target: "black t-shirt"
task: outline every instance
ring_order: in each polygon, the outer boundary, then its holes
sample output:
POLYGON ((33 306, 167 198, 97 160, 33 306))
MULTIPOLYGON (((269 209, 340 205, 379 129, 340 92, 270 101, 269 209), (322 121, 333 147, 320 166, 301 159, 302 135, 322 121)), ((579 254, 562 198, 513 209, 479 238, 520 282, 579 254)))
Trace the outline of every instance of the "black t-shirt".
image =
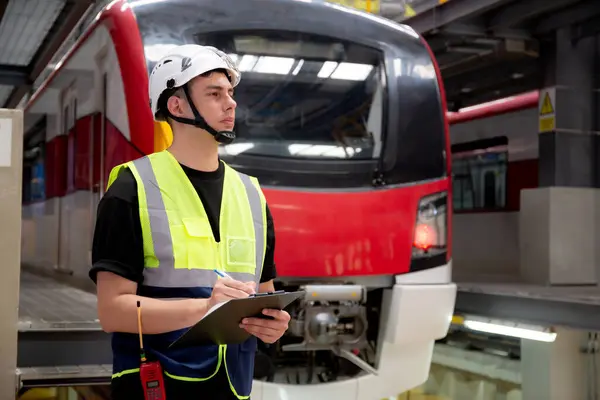
MULTIPOLYGON (((125 169, 105 193, 98 206, 92 250, 92 267, 88 276, 95 282, 98 271, 109 271, 139 284, 143 282, 144 256, 136 181, 131 171, 125 169)), ((219 168, 211 173, 195 170, 183 165, 182 167, 198 194, 204 206, 216 240, 220 242, 219 219, 224 179, 224 164, 219 162, 219 168)), ((207 390, 214 394, 214 399, 233 399, 224 369, 224 368, 212 379, 206 382, 191 382, 175 381, 165 376, 165 385, 170 392, 166 395, 170 399, 184 399, 183 391, 197 393, 207 390), (221 397, 218 392, 226 391, 221 397)), ((129 374, 113 380, 113 399, 124 398, 134 400, 143 399, 139 374, 129 374)), ((276 270, 274 262, 274 252, 275 240, 273 220, 267 205, 267 237, 265 257, 260 282, 266 282, 276 278, 276 270)))

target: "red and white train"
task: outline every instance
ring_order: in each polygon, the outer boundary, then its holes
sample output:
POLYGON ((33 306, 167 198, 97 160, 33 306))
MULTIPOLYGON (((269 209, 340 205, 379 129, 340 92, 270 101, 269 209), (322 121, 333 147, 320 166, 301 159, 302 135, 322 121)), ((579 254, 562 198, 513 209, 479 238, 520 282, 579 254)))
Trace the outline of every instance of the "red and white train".
POLYGON ((453 202, 454 206, 453 225, 453 277, 455 281, 469 281, 508 282, 515 281, 520 274, 519 227, 520 198, 521 190, 538 187, 538 92, 534 91, 464 109, 457 113, 449 113, 453 162, 453 202))
POLYGON ((87 277, 96 206, 103 193, 109 171, 115 165, 167 147, 171 138, 167 127, 153 122, 148 104, 148 71, 168 47, 184 43, 212 44, 236 58, 243 78, 236 90, 238 140, 222 149, 222 158, 235 167, 260 179, 276 224, 277 286, 287 288, 305 287, 307 297, 290 311, 293 317, 288 334, 274 347, 259 349, 252 399, 328 398, 375 399, 392 396, 421 384, 428 378, 434 342, 447 334, 454 307, 457 286, 452 281, 452 199, 449 127, 440 72, 426 42, 409 27, 334 4, 287 0, 115 0, 107 6, 60 62, 26 105, 26 126, 23 222, 23 261, 87 277))

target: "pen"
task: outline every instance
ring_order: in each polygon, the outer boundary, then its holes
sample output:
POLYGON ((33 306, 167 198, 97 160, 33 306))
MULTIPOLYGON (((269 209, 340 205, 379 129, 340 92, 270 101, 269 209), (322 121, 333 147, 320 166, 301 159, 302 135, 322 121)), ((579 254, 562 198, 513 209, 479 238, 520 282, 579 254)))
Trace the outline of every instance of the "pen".
POLYGON ((214 272, 222 278, 228 278, 232 279, 229 275, 224 272, 222 272, 216 269, 214 269, 214 272))

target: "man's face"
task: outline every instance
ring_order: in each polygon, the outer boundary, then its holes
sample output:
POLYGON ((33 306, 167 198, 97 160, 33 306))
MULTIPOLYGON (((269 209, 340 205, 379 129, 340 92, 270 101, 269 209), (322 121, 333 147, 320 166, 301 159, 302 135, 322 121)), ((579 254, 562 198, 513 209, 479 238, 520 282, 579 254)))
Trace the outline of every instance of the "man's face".
MULTIPOLYGON (((233 87, 225 75, 220 72, 213 72, 207 77, 200 76, 193 79, 190 83, 190 94, 196 107, 199 112, 209 125, 218 131, 230 131, 234 129, 236 103, 233 98, 233 87)), ((193 113, 189 116, 193 119, 193 113)))

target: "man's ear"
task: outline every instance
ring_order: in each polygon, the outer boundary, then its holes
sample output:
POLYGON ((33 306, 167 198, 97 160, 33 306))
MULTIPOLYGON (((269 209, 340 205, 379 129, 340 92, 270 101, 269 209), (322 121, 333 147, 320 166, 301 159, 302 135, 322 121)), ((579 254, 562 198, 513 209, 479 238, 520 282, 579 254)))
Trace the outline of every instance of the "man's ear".
POLYGON ((176 92, 175 94, 169 97, 167 101, 167 108, 171 114, 177 117, 185 117, 185 103, 184 99, 180 97, 176 92))

